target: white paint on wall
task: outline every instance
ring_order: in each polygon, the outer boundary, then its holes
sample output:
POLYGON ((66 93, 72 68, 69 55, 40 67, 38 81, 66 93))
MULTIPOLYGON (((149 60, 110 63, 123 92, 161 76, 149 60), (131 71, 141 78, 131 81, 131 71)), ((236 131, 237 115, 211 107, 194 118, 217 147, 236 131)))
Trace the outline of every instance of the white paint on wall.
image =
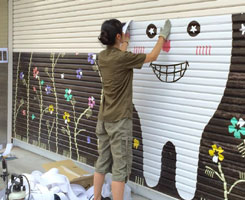
MULTIPOLYGON (((172 30, 169 38, 170 42, 170 48, 169 53, 163 50, 155 63, 164 65, 175 64, 188 61, 189 65, 184 76, 178 81, 174 83, 167 83, 159 81, 148 64, 144 65, 142 70, 135 70, 134 83, 134 103, 140 119, 143 141, 143 162, 144 176, 149 187, 155 187, 158 183, 160 178, 162 162, 161 164, 163 146, 169 141, 175 146, 177 155, 176 170, 176 187, 180 196, 185 200, 189 200, 193 199, 196 189, 200 142, 204 128, 212 117, 216 110, 222 98, 228 77, 231 57, 232 39, 232 20, 231 15, 224 15, 226 16, 212 17, 188 18, 171 20, 172 30), (187 32, 188 23, 196 20, 200 25, 201 32, 195 37, 191 37, 187 32)), ((149 53, 158 39, 157 35, 151 40, 146 34, 146 29, 149 24, 155 24, 159 33, 160 28, 164 23, 163 19, 162 21, 133 22, 131 26, 131 38, 130 49, 132 51, 139 46, 144 49, 144 53, 149 53)), ((171 75, 167 78, 172 79, 171 75)))

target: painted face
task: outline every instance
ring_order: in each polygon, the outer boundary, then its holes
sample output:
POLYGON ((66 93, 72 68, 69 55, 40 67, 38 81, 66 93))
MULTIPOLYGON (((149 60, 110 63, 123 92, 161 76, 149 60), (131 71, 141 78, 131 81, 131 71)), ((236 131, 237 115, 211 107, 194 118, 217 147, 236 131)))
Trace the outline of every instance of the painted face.
MULTIPOLYGON (((177 156, 176 167, 176 188, 180 196, 184 199, 193 199, 196 189, 197 175, 200 141, 205 127, 216 111, 224 92, 227 82, 231 59, 232 41, 232 19, 231 15, 221 16, 179 19, 171 20, 172 27, 170 36, 165 43, 157 60, 151 64, 145 64, 141 70, 135 70, 134 81, 133 86, 134 96, 133 100, 140 119, 142 132, 143 144, 143 165, 144 175, 146 182, 149 187, 153 187, 157 185, 159 181, 161 170, 162 150, 164 145, 169 141, 175 146, 177 156)), ((133 22, 131 25, 131 42, 130 47, 132 52, 137 53, 150 53, 156 42, 160 31, 160 27, 164 26, 164 21, 139 22, 133 22)))

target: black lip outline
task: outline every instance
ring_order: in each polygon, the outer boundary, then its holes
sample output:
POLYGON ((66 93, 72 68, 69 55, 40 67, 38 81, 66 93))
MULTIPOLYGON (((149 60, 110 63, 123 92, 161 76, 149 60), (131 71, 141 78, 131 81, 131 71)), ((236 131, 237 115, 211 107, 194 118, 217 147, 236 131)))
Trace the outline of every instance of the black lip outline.
POLYGON ((150 66, 153 70, 153 71, 158 79, 162 82, 171 83, 177 82, 179 80, 183 77, 187 69, 188 66, 189 68, 189 63, 190 62, 186 61, 178 64, 167 65, 155 64, 151 62, 150 65, 150 66), (171 75, 169 74, 173 74, 173 79, 174 80, 168 81, 168 75, 171 75), (174 71, 170 72, 168 72, 168 69, 169 67, 173 67, 174 69, 174 71), (180 73, 180 77, 176 79, 175 78, 175 74, 178 74, 176 73, 180 73), (177 66, 179 65, 181 66, 180 70, 177 70, 176 72, 176 66, 177 66), (162 75, 165 75, 165 80, 161 79, 162 75), (162 67, 166 68, 165 69, 165 71, 162 70, 162 67), (184 65, 185 65, 183 69, 182 66, 184 65), (159 67, 159 69, 156 68, 159 67))

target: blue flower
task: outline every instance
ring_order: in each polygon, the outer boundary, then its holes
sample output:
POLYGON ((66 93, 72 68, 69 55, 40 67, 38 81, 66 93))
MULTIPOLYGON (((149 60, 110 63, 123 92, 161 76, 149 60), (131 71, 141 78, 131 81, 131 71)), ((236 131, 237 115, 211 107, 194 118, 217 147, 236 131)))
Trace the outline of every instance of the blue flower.
POLYGON ((45 89, 47 95, 51 93, 51 88, 48 84, 45 89))
POLYGON ((228 128, 229 133, 233 133, 235 138, 240 139, 241 139, 241 135, 245 135, 245 127, 243 127, 241 126, 241 122, 240 122, 242 119, 239 120, 239 123, 238 121, 234 116, 230 121, 232 125, 229 125, 228 128))
POLYGON ((87 136, 87 143, 90 144, 91 142, 91 140, 89 136, 87 136))
POLYGON ((24 73, 22 71, 20 74, 20 78, 22 81, 24 77, 24 73))
POLYGON ((96 62, 94 62, 96 54, 90 53, 88 53, 88 61, 90 64, 94 64, 96 62))
POLYGON ((71 89, 66 89, 65 92, 64 98, 65 97, 67 101, 70 101, 72 98, 71 89))
POLYGON ((81 79, 83 74, 81 69, 77 69, 79 70, 76 70, 77 75, 75 76, 79 79, 81 79))

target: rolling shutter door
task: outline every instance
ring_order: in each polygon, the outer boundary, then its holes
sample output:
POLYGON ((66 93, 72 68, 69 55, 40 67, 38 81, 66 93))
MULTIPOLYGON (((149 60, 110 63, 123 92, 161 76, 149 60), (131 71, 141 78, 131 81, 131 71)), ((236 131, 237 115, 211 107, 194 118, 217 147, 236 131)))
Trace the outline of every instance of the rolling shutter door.
POLYGON ((244 195, 244 182, 243 133, 243 66, 245 21, 244 15, 230 13, 238 13, 245 9, 245 1, 207 1, 197 0, 179 1, 126 1, 67 1, 61 0, 53 1, 22 0, 14 1, 13 16, 13 48, 14 52, 13 97, 13 136, 19 139, 46 149, 72 158, 93 166, 97 156, 97 140, 95 134, 95 129, 101 94, 101 80, 91 53, 97 53, 103 48, 97 41, 101 23, 107 18, 117 18, 123 21, 134 20, 131 26, 131 39, 129 49, 135 53, 149 53, 158 37, 149 38, 154 31, 158 34, 164 18, 171 18, 172 28, 171 35, 157 61, 143 66, 143 70, 135 70, 134 81, 134 130, 133 147, 134 159, 131 180, 137 183, 177 198, 190 199, 228 199, 242 199, 244 195))

